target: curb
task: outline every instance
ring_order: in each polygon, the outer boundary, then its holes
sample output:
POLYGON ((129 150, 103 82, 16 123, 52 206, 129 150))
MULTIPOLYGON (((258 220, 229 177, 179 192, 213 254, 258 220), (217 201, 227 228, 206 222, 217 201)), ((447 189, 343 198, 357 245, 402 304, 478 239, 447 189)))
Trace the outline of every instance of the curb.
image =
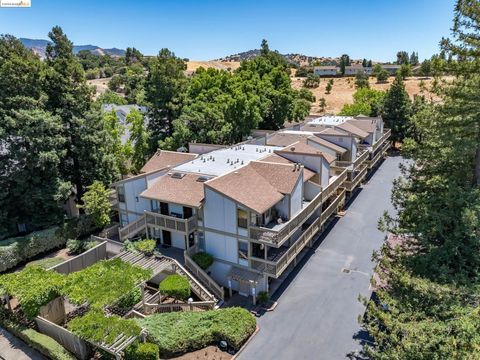
POLYGON ((249 338, 242 346, 238 351, 231 359, 231 360, 235 360, 243 351, 251 341, 254 337, 260 330, 260 328, 258 324, 256 325, 256 329, 254 332, 249 338))

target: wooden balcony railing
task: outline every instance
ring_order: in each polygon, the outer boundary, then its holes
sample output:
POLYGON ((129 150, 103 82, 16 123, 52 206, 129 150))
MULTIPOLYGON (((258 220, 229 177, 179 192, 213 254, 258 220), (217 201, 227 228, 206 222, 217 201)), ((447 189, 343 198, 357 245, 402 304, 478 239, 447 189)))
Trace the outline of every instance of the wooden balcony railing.
POLYGON ((303 224, 323 203, 329 197, 345 182, 347 175, 347 170, 343 168, 339 175, 295 216, 284 225, 281 229, 277 230, 261 227, 250 227, 250 238, 271 245, 280 246, 297 230, 299 226, 303 224))
POLYGON ((376 166, 376 165, 381 159, 390 146, 390 144, 389 142, 385 142, 382 147, 377 153, 370 161, 369 159, 369 166, 368 164, 369 169, 370 169, 376 166))
POLYGON ((355 177, 351 180, 349 180, 345 181, 345 186, 346 190, 350 192, 354 190, 355 188, 359 186, 360 182, 364 179, 366 175, 368 170, 368 166, 364 165, 357 173, 355 177))
POLYGON ((353 170, 361 166, 367 159, 369 155, 369 151, 365 149, 359 153, 357 153, 357 156, 354 162, 346 161, 336 161, 336 166, 347 168, 350 167, 352 168, 349 170, 353 170))
POLYGON ((140 232, 145 231, 146 227, 146 220, 145 215, 142 215, 135 220, 124 227, 119 229, 119 237, 122 242, 127 239, 132 237, 140 232))
POLYGON ((182 219, 176 217, 153 212, 145 211, 146 220, 146 224, 155 226, 163 228, 167 230, 171 230, 181 232, 187 235, 189 234, 197 228, 197 219, 196 215, 186 219, 182 219))
POLYGON ((384 129, 384 134, 376 141, 372 147, 372 151, 374 154, 376 150, 390 137, 391 133, 391 129, 384 129))
POLYGON ((261 271, 266 274, 273 277, 278 278, 288 266, 298 255, 320 230, 327 220, 336 212, 338 208, 345 199, 345 189, 342 189, 334 201, 322 213, 300 236, 277 261, 271 261, 253 257, 250 258, 250 266, 255 269, 261 271))

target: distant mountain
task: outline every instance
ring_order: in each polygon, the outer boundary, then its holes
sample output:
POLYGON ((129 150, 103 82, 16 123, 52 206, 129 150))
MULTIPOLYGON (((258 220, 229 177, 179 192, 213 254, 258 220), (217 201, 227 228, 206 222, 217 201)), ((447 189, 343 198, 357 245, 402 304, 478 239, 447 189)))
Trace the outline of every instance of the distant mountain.
MULTIPOLYGON (((339 63, 340 57, 325 57, 309 56, 301 54, 281 54, 285 59, 288 62, 295 64, 299 66, 309 66, 315 63, 319 63, 323 65, 338 65, 339 63)), ((252 59, 260 55, 260 49, 253 49, 255 50, 250 50, 236 54, 227 56, 216 60, 217 61, 238 62, 240 61, 252 59)), ((362 63, 362 60, 356 60, 352 59, 352 64, 362 63)))
MULTIPOLYGON (((116 48, 102 48, 98 46, 94 45, 73 45, 73 53, 76 54, 80 51, 85 50, 89 51, 93 54, 98 55, 103 55, 107 54, 111 56, 125 56, 125 50, 116 48)), ((30 49, 35 53, 42 58, 45 58, 45 54, 47 45, 52 42, 47 40, 39 39, 35 39, 21 38, 19 39, 23 44, 24 46, 30 49)))

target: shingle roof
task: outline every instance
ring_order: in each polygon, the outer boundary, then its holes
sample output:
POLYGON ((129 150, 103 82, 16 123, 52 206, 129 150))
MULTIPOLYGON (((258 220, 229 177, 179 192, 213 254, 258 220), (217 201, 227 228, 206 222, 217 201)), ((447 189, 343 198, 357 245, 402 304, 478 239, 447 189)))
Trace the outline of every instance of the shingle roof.
POLYGON ((201 175, 193 174, 184 174, 184 176, 180 178, 172 177, 172 174, 167 174, 162 176, 150 187, 141 193, 140 196, 151 199, 153 199, 164 202, 176 203, 177 204, 194 207, 199 207, 204 198, 204 187, 203 189, 204 182, 198 181, 198 180, 201 175))
POLYGON ((328 127, 322 124, 316 124, 308 123, 301 127, 302 132, 303 131, 316 132, 320 132, 326 129, 328 127))
POLYGON ((265 212, 281 200, 284 196, 284 194, 291 193, 301 173, 294 165, 277 164, 258 161, 252 161, 251 163, 227 174, 213 179, 206 182, 205 185, 219 192, 241 204, 260 214, 265 212))
POLYGON ((352 134, 356 136, 361 138, 365 138, 369 136, 368 132, 366 132, 355 126, 354 125, 347 122, 342 124, 336 125, 336 127, 352 134))
POLYGON ((350 136, 342 132, 341 132, 333 128, 327 128, 320 132, 320 134, 325 135, 342 136, 350 136))
MULTIPOLYGON (((260 160, 260 161, 265 162, 273 163, 288 164, 294 164, 294 162, 281 156, 277 154, 272 154, 260 160)), ((305 167, 304 168, 303 176, 304 178, 304 182, 310 179, 314 176, 315 176, 315 172, 314 172, 309 169, 305 167)))
POLYGON ((346 122, 366 132, 371 133, 375 132, 376 130, 376 118, 367 118, 363 119, 359 119, 353 120, 349 120, 346 122))
POLYGON ((175 166, 193 159, 197 157, 197 154, 167 151, 163 150, 158 150, 147 162, 142 168, 140 172, 144 173, 168 168, 175 166))
POLYGON ((328 163, 331 163, 337 159, 330 154, 324 153, 314 147, 307 144, 303 141, 299 141, 289 146, 288 146, 281 150, 277 150, 274 152, 280 154, 285 153, 293 153, 307 155, 317 156, 321 156, 326 159, 328 163))
POLYGON ((306 139, 309 135, 310 134, 297 134, 285 133, 279 132, 281 133, 277 133, 273 136, 267 140, 267 145, 283 146, 287 146, 296 142, 302 139, 306 139))
POLYGON ((327 140, 321 138, 317 136, 311 136, 307 139, 309 140, 324 146, 335 151, 336 152, 342 154, 346 152, 348 150, 331 142, 327 140))

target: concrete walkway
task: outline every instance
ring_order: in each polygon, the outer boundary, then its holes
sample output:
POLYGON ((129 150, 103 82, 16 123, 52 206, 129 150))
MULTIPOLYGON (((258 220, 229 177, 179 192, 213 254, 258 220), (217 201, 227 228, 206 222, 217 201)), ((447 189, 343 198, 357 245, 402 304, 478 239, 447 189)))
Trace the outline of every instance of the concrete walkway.
POLYGON ((21 340, 11 334, 2 328, 0 328, 0 359, 9 360, 48 360, 35 350, 31 348, 21 340))
POLYGON ((384 162, 350 204, 344 217, 339 219, 316 243, 273 296, 279 303, 275 310, 259 318, 260 331, 238 358, 242 360, 258 359, 267 360, 313 359, 320 360, 346 359, 349 352, 362 349, 358 339, 365 337, 357 320, 364 312, 364 307, 358 300, 358 294, 370 296, 369 284, 374 265, 371 261, 372 252, 380 247, 386 235, 377 229, 378 220, 385 210, 393 212, 390 197, 393 179, 400 175, 399 165, 403 160, 399 157, 389 157, 384 162))

